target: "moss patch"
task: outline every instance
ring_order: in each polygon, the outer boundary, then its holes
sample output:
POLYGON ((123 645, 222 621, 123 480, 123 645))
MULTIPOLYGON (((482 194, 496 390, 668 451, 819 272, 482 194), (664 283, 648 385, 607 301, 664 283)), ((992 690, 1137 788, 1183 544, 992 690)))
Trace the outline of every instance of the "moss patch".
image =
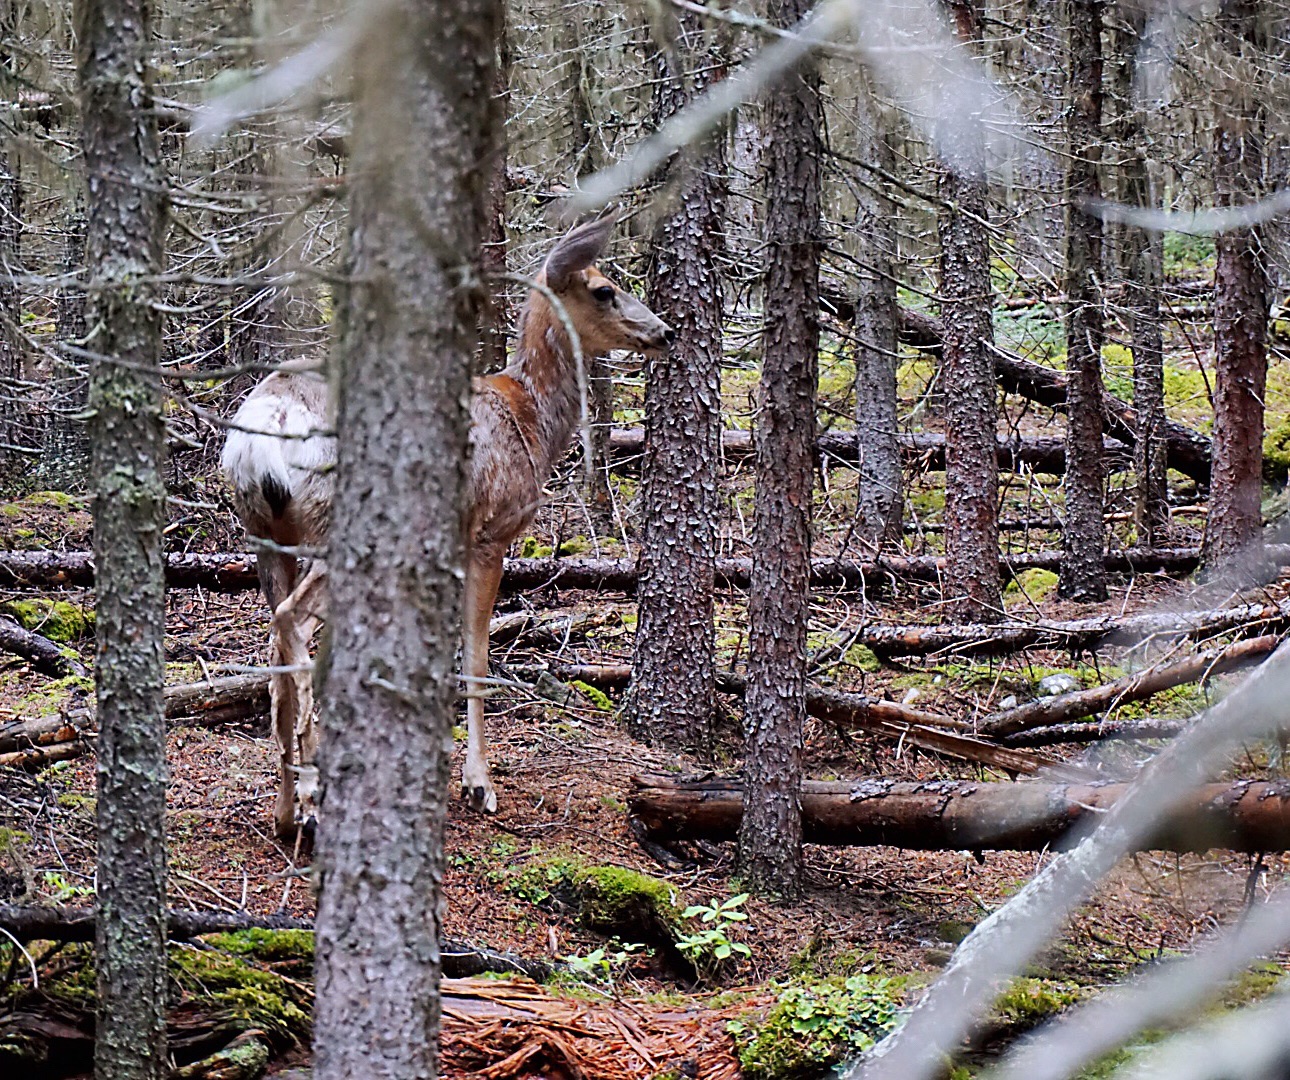
POLYGON ((1032 568, 1023 571, 1015 576, 1006 586, 1004 592, 1005 600, 1021 600, 1023 595, 1031 602, 1037 604, 1045 601, 1055 594, 1060 578, 1054 572, 1039 568, 1032 568))
POLYGON ((0 611, 14 618, 23 628, 60 643, 65 643, 90 635, 94 626, 94 612, 70 602, 38 597, 12 601, 0 605, 0 611))
POLYGON ((775 1004, 763 1013, 752 1013, 731 1022, 728 1027, 738 1045, 743 1074, 751 1080, 794 1080, 818 1075, 847 1058, 869 1050, 883 1035, 894 1027, 900 1002, 896 984, 890 979, 859 975, 785 987, 779 992, 775 1004))

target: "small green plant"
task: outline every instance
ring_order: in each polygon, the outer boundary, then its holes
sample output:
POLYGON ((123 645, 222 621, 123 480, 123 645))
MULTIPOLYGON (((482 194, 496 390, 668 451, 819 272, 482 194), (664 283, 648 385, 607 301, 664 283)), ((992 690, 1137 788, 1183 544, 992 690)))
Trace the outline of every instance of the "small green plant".
POLYGON ((573 955, 560 956, 560 960, 567 964, 572 974, 581 981, 588 981, 608 984, 613 982, 616 974, 624 968, 631 959, 631 955, 643 949, 643 945, 636 943, 626 943, 615 949, 608 949, 602 946, 583 956, 573 955))
POLYGON ((710 905, 693 905, 683 910, 682 917, 688 919, 699 919, 702 925, 695 933, 679 935, 676 943, 678 950, 701 970, 727 961, 736 956, 747 958, 751 956, 751 949, 744 943, 730 940, 727 931, 734 925, 747 920, 748 915, 739 909, 749 898, 749 893, 741 893, 722 902, 714 898, 710 905))
POLYGON ((60 872, 48 871, 43 874, 43 881, 46 888, 51 891, 50 899, 55 903, 63 903, 73 899, 93 896, 94 890, 89 887, 72 885, 60 872))
POLYGON ((760 1021, 754 1016, 729 1021, 727 1028, 739 1046, 739 1056, 744 1075, 755 1080, 819 1075, 823 1070, 847 1058, 871 1049, 877 1040, 897 1025, 899 994, 891 979, 855 974, 844 979, 833 978, 815 984, 789 986, 782 990, 771 1008, 760 1021))

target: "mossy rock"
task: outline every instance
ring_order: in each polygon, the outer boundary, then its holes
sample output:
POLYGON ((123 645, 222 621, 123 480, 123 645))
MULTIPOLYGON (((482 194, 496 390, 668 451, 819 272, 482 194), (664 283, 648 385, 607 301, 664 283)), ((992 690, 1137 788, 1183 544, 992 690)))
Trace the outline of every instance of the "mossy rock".
POLYGON ((37 597, 23 600, 9 601, 0 606, 0 611, 12 617, 25 629, 41 635, 55 642, 66 643, 88 636, 93 632, 95 613, 71 602, 37 597))
POLYGON ((1039 568, 1032 568, 1019 572, 1005 588, 1004 594, 1005 600, 1020 600, 1023 595, 1036 604, 1046 601, 1056 592, 1059 581, 1058 575, 1051 571, 1039 568))
POLYGON ((1090 990, 1073 983, 1039 977, 1020 977, 1013 980, 997 997, 992 1007, 987 1027, 994 1030, 1005 1030, 1011 1034, 1019 1034, 1034 1027, 1087 998, 1090 990))
POLYGON ((763 1013, 751 1012, 727 1025, 738 1046, 742 1073, 751 1080, 797 1080, 824 1075, 829 1068, 867 1051, 896 1024, 900 998, 898 984, 890 979, 862 974, 790 985, 779 990, 775 1004, 763 1013))

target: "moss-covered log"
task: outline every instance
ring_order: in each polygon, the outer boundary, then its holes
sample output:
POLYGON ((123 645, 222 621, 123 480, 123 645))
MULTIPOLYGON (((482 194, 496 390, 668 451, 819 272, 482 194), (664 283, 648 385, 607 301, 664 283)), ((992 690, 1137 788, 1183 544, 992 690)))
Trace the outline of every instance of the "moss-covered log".
MULTIPOLYGON (((802 794, 803 821, 807 842, 843 846, 885 845, 920 850, 1038 850, 1073 846, 1126 791, 1127 784, 976 783, 956 781, 905 783, 882 777, 849 781, 804 783, 802 794)), ((1218 848, 1249 852, 1290 850, 1290 783, 1243 781, 1203 786, 1140 847, 1144 850, 1201 851, 1218 848)), ((678 781, 655 776, 638 778, 630 799, 630 814, 643 825, 647 838, 662 842, 686 839, 729 840, 736 836, 742 811, 742 787, 732 780, 678 781)))

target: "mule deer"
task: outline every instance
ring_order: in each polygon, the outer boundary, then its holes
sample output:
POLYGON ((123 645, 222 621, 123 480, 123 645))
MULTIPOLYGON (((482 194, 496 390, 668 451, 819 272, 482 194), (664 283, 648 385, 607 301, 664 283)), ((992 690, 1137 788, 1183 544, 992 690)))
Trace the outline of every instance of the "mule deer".
MULTIPOLYGON (((335 442, 328 433, 335 408, 319 374, 299 368, 274 372, 256 386, 237 411, 222 456, 222 468, 234 490, 236 509, 249 535, 269 543, 259 553, 260 581, 271 610, 271 692, 273 727, 282 765, 274 821, 279 837, 289 837, 314 814, 314 758, 317 746, 307 645, 325 610, 325 564, 317 558, 302 579, 295 548, 324 544, 330 513, 335 442)), ((463 605, 463 672, 468 684, 468 743, 461 790, 475 808, 494 813, 497 801, 488 765, 480 682, 487 675, 489 624, 508 547, 534 517, 553 468, 567 450, 580 410, 575 355, 564 322, 542 289, 532 289, 520 318, 515 355, 503 372, 474 380, 470 434, 472 451, 465 516, 467 567, 463 605)), ((607 242, 615 220, 606 216, 571 230, 549 253, 538 282, 557 297, 587 359, 598 358, 616 350, 663 351, 676 333, 637 299, 619 288, 592 265, 607 242)))

